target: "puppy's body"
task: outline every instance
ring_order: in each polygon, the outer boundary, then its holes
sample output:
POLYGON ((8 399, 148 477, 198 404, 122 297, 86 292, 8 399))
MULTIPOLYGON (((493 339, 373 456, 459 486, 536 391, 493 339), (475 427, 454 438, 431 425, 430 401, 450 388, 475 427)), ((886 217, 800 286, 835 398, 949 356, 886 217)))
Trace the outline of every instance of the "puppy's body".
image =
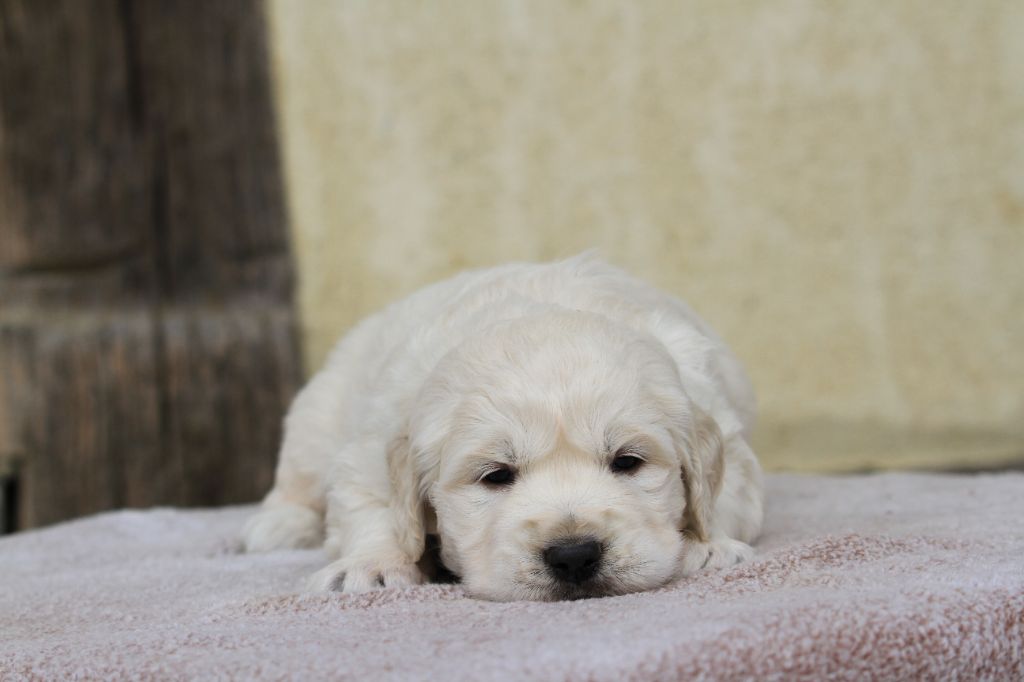
POLYGON ((760 468, 747 443, 754 416, 754 397, 739 363, 708 327, 683 303, 593 258, 584 256, 552 264, 517 264, 466 273, 424 289, 363 321, 336 346, 324 367, 298 395, 289 413, 274 487, 245 531, 249 551, 315 545, 322 540, 335 561, 313 577, 313 588, 352 591, 416 584, 423 579, 418 567, 426 533, 440 532, 444 563, 462 576, 470 592, 494 599, 544 599, 618 593, 650 588, 704 567, 729 565, 748 556, 763 519, 760 468), (551 560, 550 548, 591 546, 599 554, 586 576, 551 560), (513 481, 492 485, 496 470, 509 471, 513 481), (608 468, 610 462, 638 467, 627 472, 608 468))

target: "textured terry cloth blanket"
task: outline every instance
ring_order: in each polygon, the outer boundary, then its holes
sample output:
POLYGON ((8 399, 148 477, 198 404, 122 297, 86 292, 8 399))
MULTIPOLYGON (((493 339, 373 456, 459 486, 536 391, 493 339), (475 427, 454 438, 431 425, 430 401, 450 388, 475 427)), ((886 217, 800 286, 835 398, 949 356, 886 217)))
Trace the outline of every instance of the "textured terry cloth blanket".
POLYGON ((752 563, 696 576, 655 592, 574 602, 499 604, 467 598, 459 587, 434 585, 355 596, 300 594, 296 586, 326 560, 320 549, 247 556, 237 552, 237 534, 251 508, 195 511, 157 510, 110 513, 0 540, 0 677, 4 679, 254 679, 611 680, 697 678, 910 679, 1022 679, 1024 671, 1024 473, 973 476, 896 474, 851 477, 769 476, 767 526, 752 563))

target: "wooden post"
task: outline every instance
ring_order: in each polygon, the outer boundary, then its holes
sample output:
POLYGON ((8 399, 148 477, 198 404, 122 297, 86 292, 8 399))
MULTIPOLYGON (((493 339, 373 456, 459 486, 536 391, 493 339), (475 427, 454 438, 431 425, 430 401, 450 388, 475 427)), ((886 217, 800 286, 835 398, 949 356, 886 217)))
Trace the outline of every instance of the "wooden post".
POLYGON ((255 0, 0 0, 0 469, 17 467, 19 526, 26 528, 112 507, 162 504, 211 505, 253 501, 270 487, 282 415, 300 379, 283 188, 276 141, 262 4, 255 0))

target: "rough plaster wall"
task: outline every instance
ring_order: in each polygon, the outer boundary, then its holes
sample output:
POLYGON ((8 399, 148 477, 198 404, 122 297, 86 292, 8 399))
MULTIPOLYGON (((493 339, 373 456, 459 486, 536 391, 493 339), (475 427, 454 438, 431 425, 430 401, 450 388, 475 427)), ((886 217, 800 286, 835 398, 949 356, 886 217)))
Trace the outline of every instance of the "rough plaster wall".
POLYGON ((366 2, 269 0, 278 89, 309 364, 316 367, 337 336, 371 310, 424 284, 466 267, 520 259, 549 259, 596 246, 606 257, 685 297, 731 342, 752 372, 762 407, 758 446, 770 466, 809 468, 1004 461, 1024 450, 1024 2, 907 0, 833 3, 807 1, 483 2, 366 2))

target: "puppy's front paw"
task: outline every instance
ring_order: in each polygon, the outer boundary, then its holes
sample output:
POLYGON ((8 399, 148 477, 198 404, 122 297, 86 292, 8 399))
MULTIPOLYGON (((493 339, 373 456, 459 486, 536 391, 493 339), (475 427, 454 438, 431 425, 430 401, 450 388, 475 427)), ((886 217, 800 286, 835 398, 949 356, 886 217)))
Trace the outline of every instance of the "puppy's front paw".
POLYGON ((388 588, 405 588, 425 583, 425 577, 415 564, 405 563, 382 564, 353 562, 343 559, 330 564, 313 575, 308 582, 307 589, 312 592, 325 592, 338 591, 346 593, 359 593, 388 588))
POLYGON ((687 576, 705 568, 716 569, 729 567, 748 560, 754 556, 754 549, 747 544, 725 536, 711 538, 709 542, 703 543, 692 540, 688 541, 683 553, 681 575, 687 576))

